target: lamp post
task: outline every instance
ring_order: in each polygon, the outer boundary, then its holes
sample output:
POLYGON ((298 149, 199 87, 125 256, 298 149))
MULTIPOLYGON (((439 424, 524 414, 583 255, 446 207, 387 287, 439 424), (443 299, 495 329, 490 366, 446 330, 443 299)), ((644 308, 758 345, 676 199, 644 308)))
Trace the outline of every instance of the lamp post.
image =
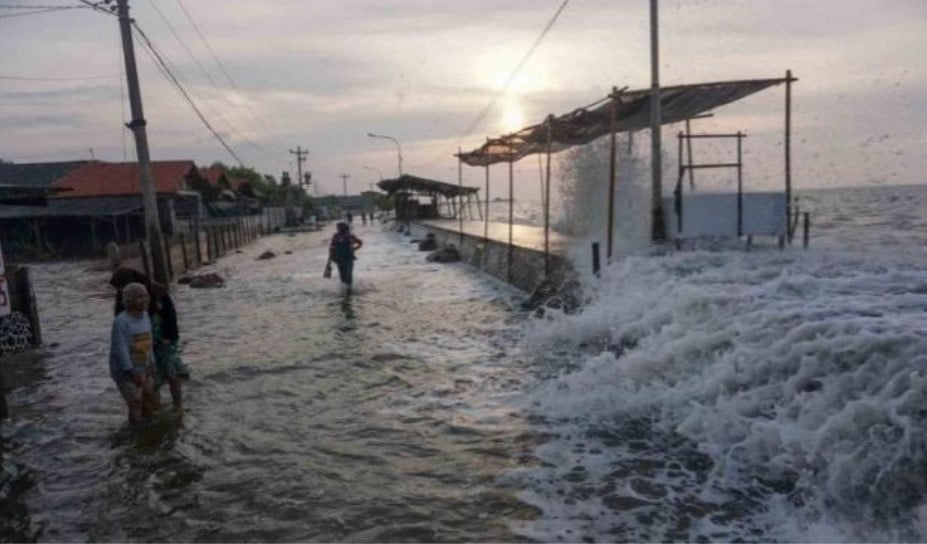
POLYGON ((395 138, 390 136, 368 133, 367 136, 373 138, 387 139, 392 141, 396 145, 397 149, 398 161, 398 166, 399 176, 402 177, 402 156, 401 147, 399 141, 395 138))

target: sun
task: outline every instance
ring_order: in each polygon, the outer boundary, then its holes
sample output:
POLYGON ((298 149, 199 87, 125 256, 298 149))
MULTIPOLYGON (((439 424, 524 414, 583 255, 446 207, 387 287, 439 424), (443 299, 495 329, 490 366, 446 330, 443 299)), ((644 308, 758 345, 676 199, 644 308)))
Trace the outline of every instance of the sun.
POLYGON ((513 99, 508 99, 503 108, 501 124, 504 131, 508 133, 514 132, 524 127, 524 115, 520 104, 513 99))

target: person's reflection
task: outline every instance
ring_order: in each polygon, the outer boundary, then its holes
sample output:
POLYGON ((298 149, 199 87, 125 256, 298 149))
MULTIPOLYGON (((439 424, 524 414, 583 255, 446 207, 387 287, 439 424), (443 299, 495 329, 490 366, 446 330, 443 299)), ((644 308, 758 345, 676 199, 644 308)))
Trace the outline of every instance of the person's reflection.
POLYGON ((355 310, 353 304, 353 300, 351 296, 347 295, 342 299, 341 304, 341 309, 345 319, 349 321, 353 321, 356 317, 355 310))

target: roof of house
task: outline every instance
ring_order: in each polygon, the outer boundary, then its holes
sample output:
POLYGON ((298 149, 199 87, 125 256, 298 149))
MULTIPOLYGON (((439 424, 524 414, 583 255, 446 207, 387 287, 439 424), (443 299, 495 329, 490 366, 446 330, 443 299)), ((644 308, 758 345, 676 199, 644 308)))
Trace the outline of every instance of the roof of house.
MULTIPOLYGON (((101 196, 134 195, 141 194, 140 170, 138 163, 115 163, 93 162, 72 170, 54 182, 56 187, 68 187, 73 190, 64 194, 58 198, 101 196)), ((186 188, 186 181, 188 177, 200 175, 193 161, 187 160, 177 161, 156 161, 151 163, 156 192, 160 194, 168 194, 175 193, 186 188)))
POLYGON ((52 185, 55 180, 61 177, 71 170, 86 164, 91 161, 68 161, 66 162, 54 162, 18 164, 0 163, 0 184, 7 185, 21 185, 37 187, 47 187, 52 185))
POLYGON ((0 183, 0 205, 33 206, 45 206, 47 203, 47 197, 68 190, 64 188, 21 184, 10 184, 0 183))

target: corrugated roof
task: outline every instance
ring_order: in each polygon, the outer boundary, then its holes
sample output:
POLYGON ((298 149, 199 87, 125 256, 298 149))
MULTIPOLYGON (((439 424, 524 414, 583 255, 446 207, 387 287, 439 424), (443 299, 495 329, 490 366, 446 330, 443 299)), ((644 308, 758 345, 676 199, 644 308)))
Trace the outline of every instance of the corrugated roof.
POLYGON ((447 197, 454 197, 464 194, 478 193, 479 189, 475 187, 462 186, 415 176, 407 174, 404 174, 398 178, 382 180, 377 183, 379 187, 391 195, 398 191, 403 190, 426 193, 439 193, 447 197))
POLYGON ((16 164, 0 163, 0 184, 9 185, 24 185, 38 187, 48 187, 56 180, 75 168, 85 165, 92 161, 68 161, 64 162, 30 163, 16 164))
POLYGON ((108 216, 121 215, 139 210, 143 208, 141 195, 127 195, 125 196, 113 196, 74 198, 49 198, 47 207, 21 206, 10 206, 0 205, 0 219, 81 216, 108 216))
MULTIPOLYGON (((604 99, 566 114, 550 118, 541 123, 524 128, 512 134, 491 139, 477 149, 459 154, 460 160, 471 166, 484 166, 501 162, 516 161, 528 155, 547 152, 549 133, 551 152, 559 152, 572 146, 588 143, 610 133, 612 105, 616 107, 616 119, 615 132, 635 131, 650 128, 650 88, 630 91, 619 91, 604 99)), ((785 78, 718 82, 662 87, 660 91, 662 124, 680 122, 762 90, 786 82, 785 78)))
MULTIPOLYGON (((126 195, 141 195, 141 184, 138 163, 108 163, 97 162, 86 164, 69 172, 54 182, 55 186, 73 188, 71 192, 64 194, 64 198, 99 196, 126 195)), ((193 162, 188 160, 179 161, 156 161, 151 164, 157 194, 171 194, 186 189, 186 177, 197 176, 198 172, 193 162)))
POLYGON ((0 183, 0 205, 35 206, 43 206, 47 204, 47 197, 56 193, 66 191, 67 189, 55 187, 47 187, 31 185, 26 185, 4 184, 0 183))

